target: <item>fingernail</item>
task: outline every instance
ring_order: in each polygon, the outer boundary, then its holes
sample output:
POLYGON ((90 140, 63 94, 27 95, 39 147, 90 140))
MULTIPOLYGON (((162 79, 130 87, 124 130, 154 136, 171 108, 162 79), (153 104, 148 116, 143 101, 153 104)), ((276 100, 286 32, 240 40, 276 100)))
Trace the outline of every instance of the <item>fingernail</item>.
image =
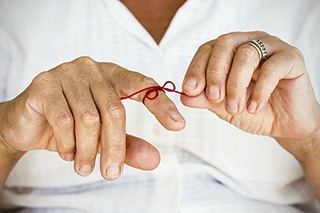
POLYGON ((196 87, 197 83, 194 79, 191 79, 187 80, 184 84, 184 88, 188 90, 194 90, 196 87))
POLYGON ((86 164, 80 167, 79 172, 80 174, 85 176, 90 174, 92 170, 92 166, 88 164, 86 164))
POLYGON ((111 179, 115 179, 119 177, 120 175, 121 169, 119 165, 117 164, 112 164, 107 168, 106 175, 111 179))
POLYGON ((218 100, 220 97, 220 92, 218 88, 219 87, 214 86, 210 86, 208 90, 208 98, 211 100, 218 100))
POLYGON ((185 122, 185 119, 178 113, 175 112, 171 114, 171 119, 177 122, 185 122))
POLYGON ((68 161, 73 161, 74 159, 74 154, 72 153, 70 154, 66 154, 64 157, 65 160, 68 161))
POLYGON ((227 103, 227 110, 229 113, 236 114, 238 111, 238 104, 235 100, 231 99, 233 100, 228 100, 227 103))
POLYGON ((257 102, 254 101, 250 101, 249 106, 248 104, 247 111, 250 113, 255 113, 257 109, 257 105, 258 106, 257 102))

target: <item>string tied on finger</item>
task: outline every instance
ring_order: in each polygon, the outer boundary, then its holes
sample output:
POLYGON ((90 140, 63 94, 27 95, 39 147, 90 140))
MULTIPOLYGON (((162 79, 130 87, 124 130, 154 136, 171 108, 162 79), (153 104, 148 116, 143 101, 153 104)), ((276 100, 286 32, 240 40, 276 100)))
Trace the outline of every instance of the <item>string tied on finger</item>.
POLYGON ((120 97, 120 100, 128 99, 132 97, 145 91, 147 91, 146 92, 142 100, 143 105, 145 101, 145 99, 152 100, 156 99, 158 97, 159 93, 159 91, 165 92, 165 91, 177 93, 181 95, 185 93, 176 90, 176 88, 175 84, 171 81, 167 81, 162 85, 164 86, 152 86, 144 88, 133 93, 127 96, 120 97), (170 85, 169 87, 167 86, 170 85))

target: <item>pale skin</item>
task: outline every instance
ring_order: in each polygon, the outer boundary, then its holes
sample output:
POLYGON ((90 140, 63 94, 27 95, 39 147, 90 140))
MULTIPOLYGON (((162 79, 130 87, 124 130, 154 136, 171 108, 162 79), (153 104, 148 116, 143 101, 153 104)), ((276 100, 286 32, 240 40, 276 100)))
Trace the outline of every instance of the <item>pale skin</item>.
MULTIPOLYGON (((154 80, 111 63, 96 62, 85 56, 73 61, 62 64, 36 77, 30 86, 15 99, 0 104, 0 154, 2 161, 0 168, 0 183, 2 188, 7 176, 15 164, 26 151, 37 149, 45 149, 58 152, 62 159, 74 162, 74 171, 83 176, 89 175, 92 171, 96 155, 101 153, 101 174, 107 181, 120 177, 124 163, 145 170, 155 169, 160 160, 160 155, 152 145, 142 139, 125 134, 125 110, 119 98, 145 87, 157 85, 154 80)), ((181 101, 185 106, 207 109, 218 115, 222 119, 245 131, 256 134, 267 135, 276 139, 278 143, 299 160, 305 172, 306 178, 320 199, 320 149, 320 109, 309 80, 302 55, 298 50, 275 37, 263 32, 236 32, 227 34, 204 44, 199 48, 190 64, 184 79, 181 101), (245 42, 259 38, 267 47, 269 56, 267 60, 260 63, 257 51, 245 42)), ((134 2, 122 1, 148 31, 157 43, 160 42, 175 13, 185 1, 147 1, 140 0, 134 2)), ((146 107, 166 129, 175 131, 184 129, 185 121, 173 103, 164 93, 159 93, 158 99, 145 101, 146 107)), ((142 101, 143 94, 133 97, 137 101, 142 101)))

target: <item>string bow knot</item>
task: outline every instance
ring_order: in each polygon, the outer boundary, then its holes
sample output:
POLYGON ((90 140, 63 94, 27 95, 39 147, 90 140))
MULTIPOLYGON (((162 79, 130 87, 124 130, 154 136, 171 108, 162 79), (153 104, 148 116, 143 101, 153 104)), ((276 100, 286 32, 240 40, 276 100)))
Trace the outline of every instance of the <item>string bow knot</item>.
POLYGON ((129 95, 128 96, 120 97, 120 100, 122 100, 130 98, 136 95, 145 91, 147 91, 146 92, 142 100, 143 105, 145 101, 145 99, 153 100, 157 98, 159 94, 159 91, 165 92, 165 91, 178 93, 179 94, 185 94, 182 92, 180 92, 176 90, 176 88, 175 84, 171 81, 167 81, 162 85, 164 86, 152 86, 144 88, 129 95), (166 85, 170 85, 169 87, 166 85))

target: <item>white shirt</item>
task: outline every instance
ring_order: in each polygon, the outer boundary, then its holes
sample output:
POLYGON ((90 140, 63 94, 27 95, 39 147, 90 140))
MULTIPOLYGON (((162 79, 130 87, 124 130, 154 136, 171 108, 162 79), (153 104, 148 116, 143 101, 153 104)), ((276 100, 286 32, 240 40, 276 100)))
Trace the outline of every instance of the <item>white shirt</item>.
MULTIPOLYGON (((56 212, 61 212, 61 208, 93 212, 245 212, 300 212, 289 205, 294 204, 308 204, 313 200, 314 196, 304 178, 302 169, 297 161, 271 138, 246 133, 222 121, 209 111, 182 107, 177 94, 167 94, 172 98, 187 121, 187 127, 179 132, 169 132, 163 128, 142 104, 127 100, 123 101, 127 114, 127 132, 143 138, 152 143, 160 150, 162 159, 160 166, 155 171, 145 172, 126 167, 121 179, 111 182, 105 181, 100 176, 98 158, 95 171, 88 177, 79 177, 73 170, 73 164, 62 161, 57 154, 44 151, 33 151, 26 154, 18 163, 8 178, 4 192, 0 200, 0 207, 22 206, 32 208, 56 208, 56 212)), ((3 0, 0 4, 0 92, 2 101, 13 98, 24 90, 39 72, 50 69, 66 61, 70 61, 82 55, 87 55, 98 61, 109 61, 151 77, 161 84, 171 79, 179 88, 186 70, 197 48, 205 42, 216 38, 222 34, 235 31, 263 30, 299 48, 303 51, 312 81, 318 94, 319 65, 315 62, 320 56, 317 40, 320 35, 320 4, 318 0, 250 1, 189 0, 178 10, 159 46, 119 0, 72 0, 68 1, 60 0, 43 1, 37 0, 12 1, 3 0)))

